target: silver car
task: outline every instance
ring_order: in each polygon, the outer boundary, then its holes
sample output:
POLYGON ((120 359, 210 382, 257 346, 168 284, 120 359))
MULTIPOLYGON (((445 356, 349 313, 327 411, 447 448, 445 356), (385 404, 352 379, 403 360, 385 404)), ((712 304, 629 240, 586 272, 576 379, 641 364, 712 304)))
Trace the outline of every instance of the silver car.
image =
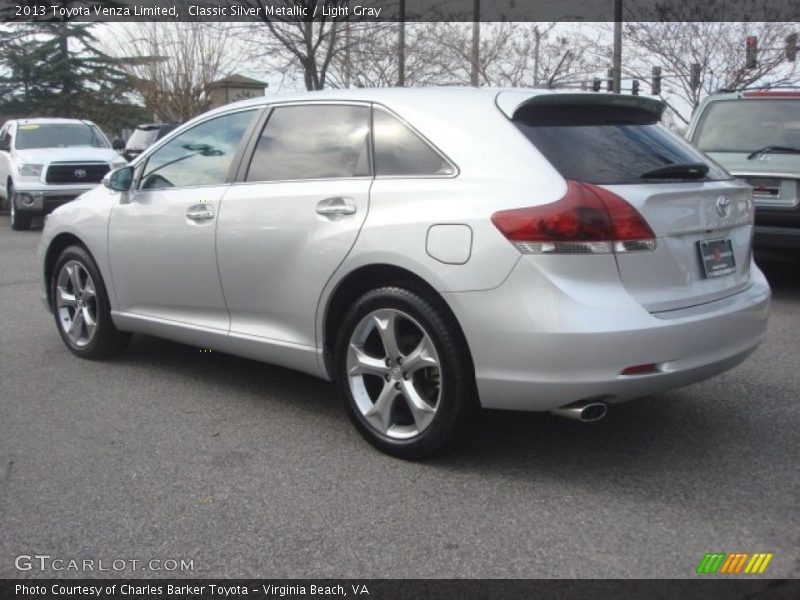
POLYGON ((355 427, 376 447, 395 456, 414 459, 445 449, 465 433, 479 408, 548 411, 584 420, 601 419, 608 405, 697 382, 733 367, 755 350, 765 333, 770 297, 767 281, 751 259, 753 191, 659 124, 663 104, 643 97, 523 90, 433 89, 333 90, 250 100, 207 113, 177 129, 125 167, 110 173, 103 185, 55 211, 47 220, 40 247, 43 296, 66 346, 80 358, 104 358, 123 350, 131 332, 141 332, 287 367, 337 382, 355 427))

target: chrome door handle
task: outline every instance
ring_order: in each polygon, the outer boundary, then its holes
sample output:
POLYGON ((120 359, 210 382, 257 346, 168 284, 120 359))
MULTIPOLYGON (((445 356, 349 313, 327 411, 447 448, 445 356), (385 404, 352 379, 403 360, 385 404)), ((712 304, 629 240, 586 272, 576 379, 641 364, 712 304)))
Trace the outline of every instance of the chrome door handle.
POLYGON ((348 202, 349 198, 337 197, 333 197, 322 200, 318 203, 316 209, 317 214, 322 216, 334 218, 336 217, 354 215, 357 211, 357 207, 355 204, 348 202))
POLYGON ((188 208, 186 215, 187 219, 194 221, 203 221, 213 219, 215 215, 212 204, 197 204, 188 208))

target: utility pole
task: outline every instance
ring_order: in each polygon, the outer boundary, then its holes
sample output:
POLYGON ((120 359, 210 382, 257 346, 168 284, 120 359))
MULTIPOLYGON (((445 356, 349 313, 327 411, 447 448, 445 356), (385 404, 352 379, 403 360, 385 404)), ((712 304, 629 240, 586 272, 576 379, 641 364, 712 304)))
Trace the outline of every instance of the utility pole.
POLYGON ((622 0, 614 0, 614 29, 613 52, 612 64, 613 72, 613 91, 618 94, 621 93, 622 41, 622 21, 623 15, 622 4, 622 0))
POLYGON ((348 17, 348 19, 345 23, 345 67, 344 80, 345 88, 350 88, 351 84, 352 69, 351 56, 351 47, 352 43, 351 28, 351 24, 348 17))
POLYGON ((405 70, 406 48, 406 40, 405 36, 406 30, 406 4, 405 0, 399 0, 399 24, 397 57, 398 59, 398 73, 397 86, 401 87, 405 87, 405 70))
POLYGON ((473 5, 472 43, 471 56, 471 80, 470 82, 473 87, 479 87, 479 82, 480 40, 480 0, 474 0, 473 5))

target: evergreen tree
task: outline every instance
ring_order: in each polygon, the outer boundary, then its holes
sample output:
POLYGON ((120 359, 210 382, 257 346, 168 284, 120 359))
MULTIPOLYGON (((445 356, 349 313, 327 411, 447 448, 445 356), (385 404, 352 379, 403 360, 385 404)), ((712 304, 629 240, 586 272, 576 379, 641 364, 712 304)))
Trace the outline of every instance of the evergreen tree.
POLYGON ((0 112, 22 116, 53 116, 90 119, 109 129, 116 130, 141 120, 141 112, 124 100, 130 88, 128 77, 120 67, 118 59, 112 58, 97 47, 97 40, 92 31, 94 24, 60 21, 8 25, 0 34, 0 112))

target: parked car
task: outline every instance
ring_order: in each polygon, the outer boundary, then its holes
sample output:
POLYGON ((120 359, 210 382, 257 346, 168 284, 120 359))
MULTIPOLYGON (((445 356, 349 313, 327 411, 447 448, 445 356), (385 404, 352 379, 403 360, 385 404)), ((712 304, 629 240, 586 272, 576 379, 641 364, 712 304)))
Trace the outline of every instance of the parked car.
POLYGON ((754 244, 758 247, 800 250, 800 89, 775 88, 711 94, 695 113, 686 136, 702 150, 736 176, 753 186, 756 211, 754 244))
POLYGON ((105 358, 123 349, 131 332, 141 332, 280 365, 336 381, 355 427, 375 446, 395 456, 414 458, 441 450, 463 435, 478 407, 549 412, 585 420, 601 419, 608 405, 686 385, 728 370, 748 356, 764 337, 770 294, 767 281, 751 259, 752 190, 660 125, 662 103, 643 97, 572 92, 435 89, 335 90, 243 101, 200 116, 105 179, 105 184, 51 214, 39 245, 44 297, 66 346, 80 358, 105 358))
POLYGON ((138 125, 129 138, 125 146, 123 154, 126 160, 131 161, 154 143, 159 140, 179 126, 179 123, 152 123, 138 125))
POLYGON ((104 175, 112 168, 123 166, 127 163, 114 151, 102 131, 93 123, 85 120, 48 118, 9 120, 0 129, 0 197, 8 202, 11 227, 16 230, 29 230, 33 216, 46 214, 100 183, 104 175))

